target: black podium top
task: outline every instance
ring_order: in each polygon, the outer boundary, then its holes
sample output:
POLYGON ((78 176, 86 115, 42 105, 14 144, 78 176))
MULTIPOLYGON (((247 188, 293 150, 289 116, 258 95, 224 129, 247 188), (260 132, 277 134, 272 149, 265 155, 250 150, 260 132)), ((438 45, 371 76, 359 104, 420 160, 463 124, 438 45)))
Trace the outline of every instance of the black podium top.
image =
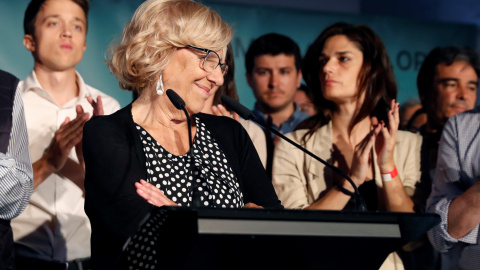
MULTIPOLYGON (((416 239, 441 221, 437 214, 396 213, 388 212, 354 212, 332 211, 298 210, 230 209, 218 209, 206 208, 196 209, 177 207, 162 207, 153 210, 141 230, 153 231, 158 240, 155 245, 158 256, 156 264, 161 269, 190 269, 194 268, 225 269, 377 269, 389 254, 407 243, 416 239), (157 229, 153 229, 152 224, 156 224, 157 229)), ((131 244, 138 240, 133 239, 131 244)))

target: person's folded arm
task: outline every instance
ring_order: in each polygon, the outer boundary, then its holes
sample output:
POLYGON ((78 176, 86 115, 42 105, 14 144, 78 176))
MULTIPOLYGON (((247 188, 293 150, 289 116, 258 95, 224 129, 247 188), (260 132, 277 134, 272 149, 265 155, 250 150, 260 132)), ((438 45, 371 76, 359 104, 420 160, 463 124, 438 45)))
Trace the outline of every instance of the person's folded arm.
POLYGON ((9 220, 19 215, 25 208, 29 201, 33 188, 33 175, 28 148, 28 138, 24 115, 23 103, 21 98, 19 89, 17 89, 14 100, 12 119, 12 126, 7 153, 0 153, 0 218, 9 220))
POLYGON ((461 164, 461 157, 458 150, 458 132, 454 121, 448 121, 443 131, 438 154, 438 159, 436 171, 432 187, 432 192, 427 202, 427 211, 439 214, 441 218, 441 224, 430 231, 429 232, 429 237, 435 248, 441 251, 446 251, 458 242, 462 242, 470 244, 476 244, 480 219, 480 185, 478 182, 466 190, 461 181, 465 181, 467 176, 462 171, 462 167, 467 164, 461 164))

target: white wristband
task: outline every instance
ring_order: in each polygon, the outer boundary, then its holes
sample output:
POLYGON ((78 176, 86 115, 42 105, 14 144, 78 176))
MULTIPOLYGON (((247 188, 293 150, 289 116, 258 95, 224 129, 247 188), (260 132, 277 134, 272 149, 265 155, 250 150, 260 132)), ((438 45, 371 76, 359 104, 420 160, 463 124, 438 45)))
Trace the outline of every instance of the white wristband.
POLYGON ((381 174, 382 181, 384 182, 388 182, 393 180, 393 179, 390 174, 381 174))
POLYGON ((387 173, 382 173, 381 176, 383 182, 388 182, 393 180, 393 178, 395 178, 398 174, 398 170, 397 172, 396 166, 391 172, 387 173))

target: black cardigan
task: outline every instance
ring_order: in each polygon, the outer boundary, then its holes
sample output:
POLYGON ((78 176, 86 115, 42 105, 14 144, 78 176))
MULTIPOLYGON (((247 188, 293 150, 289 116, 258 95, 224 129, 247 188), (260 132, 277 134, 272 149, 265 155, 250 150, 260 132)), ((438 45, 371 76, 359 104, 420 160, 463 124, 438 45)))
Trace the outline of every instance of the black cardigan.
MULTIPOLYGON (((112 269, 119 259, 124 245, 129 237, 135 234, 144 218, 154 207, 136 193, 134 183, 147 178, 146 160, 141 141, 132 118, 131 104, 111 115, 95 117, 85 124, 83 136, 83 150, 86 168, 85 187, 86 191, 85 204, 85 210, 90 220, 92 228, 91 245, 93 269, 112 269)), ((224 153, 238 180, 243 193, 245 203, 251 202, 266 208, 282 208, 271 183, 263 167, 256 151, 247 133, 238 122, 227 117, 219 117, 200 113, 196 114, 206 126, 224 153)))

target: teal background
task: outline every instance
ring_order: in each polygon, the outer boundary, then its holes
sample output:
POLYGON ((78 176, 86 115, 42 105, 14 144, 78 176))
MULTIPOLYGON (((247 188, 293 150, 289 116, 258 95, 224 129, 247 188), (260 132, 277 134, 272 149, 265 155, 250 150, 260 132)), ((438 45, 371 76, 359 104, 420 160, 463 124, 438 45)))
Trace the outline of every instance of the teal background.
MULTIPOLYGON (((354 24, 367 24, 382 38, 390 55, 399 89, 398 100, 402 102, 417 95, 415 82, 418 69, 425 55, 435 46, 454 45, 465 45, 477 48, 477 27, 470 24, 439 22, 375 15, 349 14, 254 5, 250 4, 226 3, 215 1, 202 1, 207 5, 218 11, 221 16, 232 25, 235 35, 233 42, 236 70, 235 76, 241 102, 248 107, 253 108, 254 98, 245 78, 244 55, 251 40, 265 33, 275 32, 289 36, 299 44, 303 55, 306 51, 308 46, 324 28, 338 21, 342 21, 354 24)), ((93 0, 91 4, 87 42, 87 48, 82 61, 77 68, 87 83, 116 98, 123 106, 128 104, 132 97, 131 93, 120 89, 115 77, 111 75, 105 64, 105 54, 110 43, 115 39, 119 39, 123 28, 135 10, 144 1, 136 0, 93 0)), ((7 70, 23 80, 33 68, 33 58, 23 45, 23 15, 29 1, 25 0, 10 1, 0 0, 0 31, 2 38, 0 44, 0 69, 7 70)))

